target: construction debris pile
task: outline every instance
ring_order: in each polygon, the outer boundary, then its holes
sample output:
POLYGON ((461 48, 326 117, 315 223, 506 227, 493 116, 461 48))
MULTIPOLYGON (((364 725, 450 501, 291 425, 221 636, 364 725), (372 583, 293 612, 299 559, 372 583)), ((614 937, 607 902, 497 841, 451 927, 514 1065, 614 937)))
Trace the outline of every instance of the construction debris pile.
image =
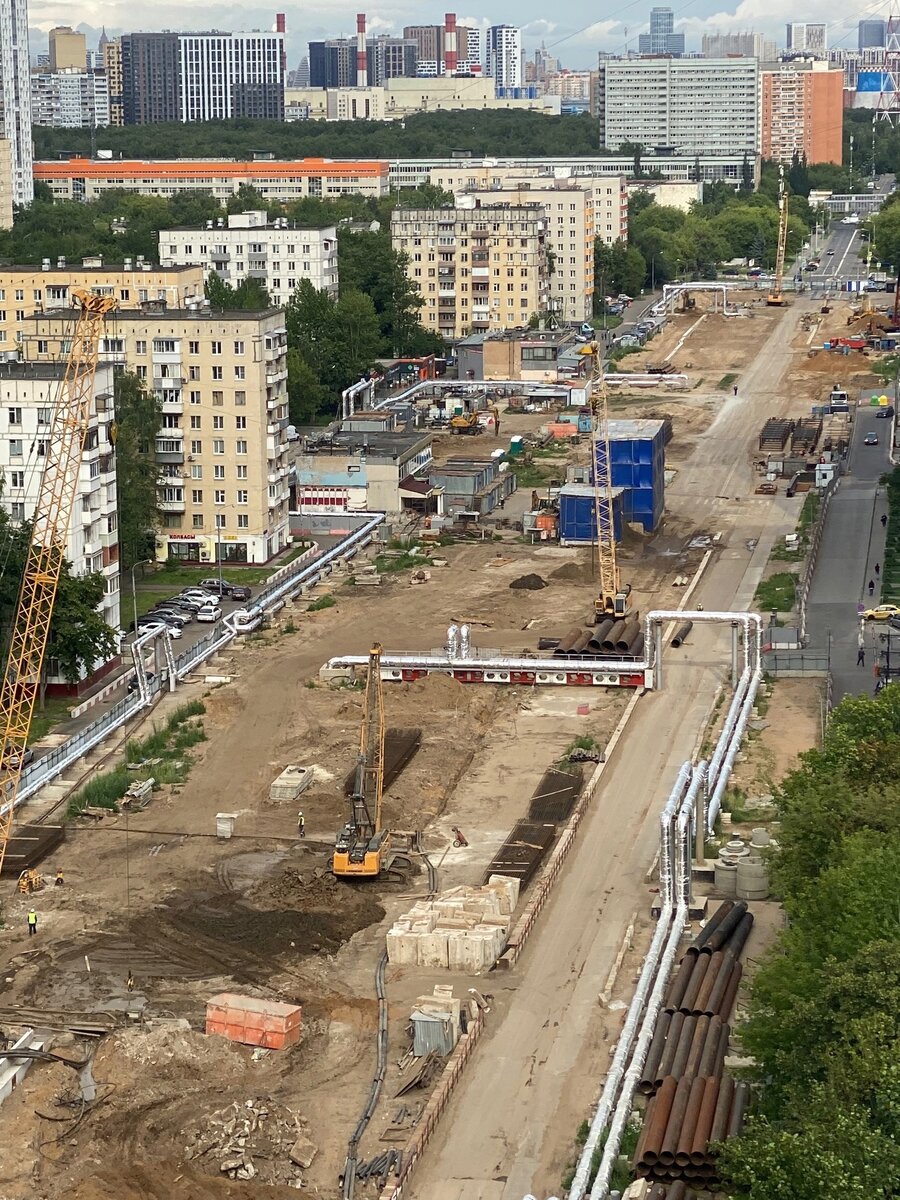
POLYGON ((489 970, 503 951, 519 893, 519 880, 494 874, 483 887, 458 886, 441 893, 432 899, 419 901, 391 927, 386 936, 388 960, 392 963, 432 968, 436 967, 473 974, 489 970))
POLYGON ((234 1180, 253 1180, 266 1185, 302 1186, 302 1170, 310 1166, 317 1152, 315 1145, 305 1136, 295 1115, 288 1109, 272 1101, 254 1098, 241 1103, 236 1101, 226 1108, 206 1116, 198 1128, 187 1132, 184 1157, 196 1166, 220 1173, 234 1180))
POLYGON ((739 1133, 748 1099, 748 1086, 723 1073, 729 1037, 728 1020, 736 998, 742 970, 739 958, 754 921, 745 904, 727 900, 721 905, 686 952, 671 983, 663 1011, 659 1016, 638 1088, 651 1097, 634 1161, 636 1175, 658 1183, 683 1182, 700 1190, 717 1190, 718 1180, 715 1158, 709 1146, 739 1133))

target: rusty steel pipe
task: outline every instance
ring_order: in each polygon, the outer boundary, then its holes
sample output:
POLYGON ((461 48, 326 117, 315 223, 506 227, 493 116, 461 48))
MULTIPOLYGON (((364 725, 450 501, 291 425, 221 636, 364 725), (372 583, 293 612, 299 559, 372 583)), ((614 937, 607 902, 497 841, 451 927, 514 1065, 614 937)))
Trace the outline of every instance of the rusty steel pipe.
POLYGON ((706 1039, 697 1072, 700 1077, 707 1078, 717 1073, 716 1069, 718 1048, 723 1022, 720 1015, 712 1015, 709 1020, 706 1039))
POLYGON ((670 984, 665 1003, 666 1009, 673 1012, 679 1009, 689 983, 694 964, 694 958, 683 958, 676 974, 670 984))
POLYGON ((640 1091, 644 1094, 651 1095, 656 1089, 656 1074, 662 1055, 671 1020, 671 1014, 667 1012, 661 1012, 656 1024, 653 1037, 644 1066, 643 1075, 638 1086, 640 1091))
POLYGON ((659 1086, 666 1077, 672 1074, 672 1067, 678 1043, 685 1020, 684 1014, 676 1012, 672 1014, 664 1050, 657 1071, 657 1085, 659 1086))
POLYGON ((726 1018, 728 1014, 722 1010, 722 1003, 732 976, 736 963, 733 955, 727 950, 722 953, 722 964, 714 980, 713 986, 707 999, 707 1011, 713 1014, 721 1013, 726 1018))
POLYGON ((643 658, 645 644, 643 634, 640 632, 632 642, 628 650, 629 655, 636 658, 643 658))
POLYGON ((753 926, 754 920, 753 914, 748 911, 743 917, 728 941, 725 948, 739 961, 753 926))
POLYGON ((731 1076, 722 1075, 713 1118, 710 1131, 709 1142, 716 1143, 725 1139, 731 1110, 734 1088, 734 1081, 731 1076))
POLYGON ((665 1134, 659 1154, 658 1161, 667 1170, 673 1167, 675 1163, 675 1153, 683 1124, 691 1087, 691 1081, 683 1077, 678 1082, 665 1134))
POLYGON ((696 1167, 703 1167, 708 1162, 708 1154, 707 1149, 715 1112, 720 1084, 720 1079, 713 1077, 705 1080, 703 1097, 693 1135, 690 1151, 690 1164, 696 1167))
POLYGON ((735 907, 735 900, 725 900, 713 914, 688 948, 685 954, 693 956, 699 954, 725 917, 735 907))
POLYGON ((638 620, 633 618, 627 618, 624 623, 624 628, 617 638, 615 648, 622 651, 627 651, 630 645, 640 633, 640 624, 638 620))
POLYGON ((709 954, 724 947, 734 933, 747 911, 747 904, 739 900, 721 922, 702 948, 703 953, 709 954))
POLYGON ((683 645, 690 633, 693 627, 693 621, 685 621, 676 629, 675 633, 670 642, 670 647, 677 648, 683 645))
POLYGON ((617 642, 625 628, 626 624, 625 620, 618 620, 612 627, 602 641, 601 648, 610 652, 615 650, 617 642))
POLYGON ((740 963, 735 963, 728 986, 723 997, 722 1003, 719 1011, 726 1021, 730 1016, 735 1005, 736 1000, 742 974, 742 967, 740 963))
POLYGON ((727 1137, 733 1137, 740 1133, 749 1098, 749 1085, 745 1082, 738 1082, 735 1087, 731 1111, 728 1122, 727 1137))
POLYGON ((570 653, 575 654, 580 654, 584 652, 590 640, 591 636, 590 631, 584 629, 571 647, 570 653))
POLYGON ((726 957, 724 951, 716 951, 709 959, 709 963, 695 1001, 694 1011, 696 1015, 705 1014, 712 1015, 715 1011, 709 1004, 709 999, 726 957))
POLYGON ((696 1000, 709 966, 710 956, 702 954, 696 961, 686 991, 679 1008, 687 1014, 693 1013, 696 1004, 696 1000))
POLYGON ((641 1142, 638 1148, 638 1160, 652 1167, 657 1162, 677 1089, 677 1081, 671 1076, 667 1076, 662 1083, 648 1110, 641 1142))
POLYGON ((582 631, 580 626, 571 628, 566 634, 561 637, 558 645, 554 653, 555 657, 569 652, 577 639, 580 637, 582 631))
POLYGON ((590 637, 589 644, 592 649, 601 650, 603 647, 603 641, 615 623, 611 618, 604 618, 599 624, 594 627, 590 637))
POLYGON ((694 1133, 698 1119, 707 1080, 695 1076, 691 1082, 691 1086, 686 1110, 678 1141, 675 1156, 676 1166, 685 1167, 690 1165, 690 1152, 694 1133))
POLYGON ((664 1195, 667 1200, 686 1200, 687 1194, 687 1186, 683 1180, 676 1180, 664 1195))
POLYGON ((696 1020, 695 1030, 685 1067, 684 1074, 690 1078, 698 1076, 700 1063, 709 1033, 710 1019, 706 1016, 699 1016, 696 1020))
POLYGON ((696 1018, 686 1015, 676 1049, 672 1065, 672 1075, 679 1080, 683 1077, 685 1068, 696 1028, 696 1018))

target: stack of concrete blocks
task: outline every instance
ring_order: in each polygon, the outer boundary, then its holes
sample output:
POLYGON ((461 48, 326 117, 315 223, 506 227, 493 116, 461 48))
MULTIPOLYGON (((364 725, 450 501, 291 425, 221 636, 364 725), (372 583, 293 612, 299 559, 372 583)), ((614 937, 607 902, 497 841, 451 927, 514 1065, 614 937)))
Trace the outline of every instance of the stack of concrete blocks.
POLYGON ((299 765, 288 765, 270 786, 269 798, 274 801, 294 801, 310 786, 313 776, 312 769, 299 765))
POLYGON ((397 964, 446 969, 465 974, 478 974, 491 969, 503 951, 519 893, 519 879, 494 874, 483 887, 458 886, 441 893, 431 900, 417 902, 409 911, 397 920, 387 934, 388 961, 397 964))

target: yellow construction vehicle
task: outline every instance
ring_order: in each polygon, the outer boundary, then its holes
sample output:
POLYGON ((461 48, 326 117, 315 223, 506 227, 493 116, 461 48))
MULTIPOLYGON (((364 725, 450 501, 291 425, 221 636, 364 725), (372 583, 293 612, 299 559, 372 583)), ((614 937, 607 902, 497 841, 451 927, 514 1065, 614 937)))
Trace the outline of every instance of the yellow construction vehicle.
POLYGON ((371 649, 368 662, 364 702, 351 817, 337 836, 332 864, 333 875, 340 878, 374 878, 379 876, 386 865, 385 854, 390 842, 390 832, 381 827, 384 774, 384 743, 385 739, 383 697, 381 674, 381 645, 376 643, 371 649))
POLYGON ((767 305, 777 307, 785 306, 786 300, 783 291, 783 285, 789 212, 788 197, 786 190, 783 165, 780 169, 779 192, 779 228, 774 279, 772 290, 767 297, 767 305))
POLYGON ((469 410, 467 410, 462 413, 455 415, 450 419, 449 426, 451 434, 465 434, 476 435, 482 432, 482 428, 477 413, 469 410))
POLYGON ((592 463, 594 479, 594 497, 599 583, 599 591, 594 603, 597 616, 624 617, 628 611, 628 597, 632 588, 621 583, 617 560, 614 524, 609 442, 609 405, 601 352, 598 342, 594 341, 590 348, 592 357, 591 424, 592 463))
POLYGON ((0 794, 4 805, 0 813, 0 872, 8 847, 34 708, 38 692, 78 484, 79 472, 87 437, 101 333, 106 315, 116 306, 114 300, 76 289, 72 298, 80 306, 64 376, 53 414, 46 459, 33 519, 32 540, 24 570, 12 628, 9 653, 0 688, 0 794))

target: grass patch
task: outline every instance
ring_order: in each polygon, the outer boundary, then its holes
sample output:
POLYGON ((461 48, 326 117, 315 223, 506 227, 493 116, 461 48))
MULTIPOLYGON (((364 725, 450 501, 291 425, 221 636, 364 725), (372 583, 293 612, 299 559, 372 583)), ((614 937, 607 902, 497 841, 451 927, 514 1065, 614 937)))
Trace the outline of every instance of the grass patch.
POLYGON ((578 750, 589 752, 599 752, 601 748, 598 742, 592 737, 585 734, 574 739, 557 762, 553 764, 554 769, 562 771, 568 770, 574 765, 571 760, 572 754, 578 750))
POLYGON ((205 706, 199 699, 180 706, 172 712, 164 723, 142 738, 129 740, 125 747, 126 762, 139 763, 154 757, 163 761, 130 772, 123 763, 112 770, 92 777, 68 802, 67 817, 75 817, 87 806, 116 810, 131 783, 153 778, 158 785, 183 783, 188 776, 192 763, 189 748, 207 739, 200 718, 205 712, 205 706))
POLYGON ((543 487, 552 479, 559 477, 559 472, 556 466, 550 464, 522 463, 511 460, 510 468, 516 476, 518 488, 530 489, 543 487))
MULTIPOLYGON (((169 564, 155 570, 148 569, 144 579, 145 584, 153 587, 166 586, 176 590, 184 587, 198 584, 201 579, 218 577, 218 567, 214 562, 194 567, 169 564)), ((259 584, 264 582, 289 559, 285 559, 274 565, 259 567, 223 565, 222 578, 228 582, 239 584, 259 584)), ((303 552, 303 547, 292 550, 292 558, 303 552)))
MULTIPOLYGON (((171 599, 174 593, 173 588, 162 590, 154 588, 139 587, 136 594, 138 617, 143 616, 159 603, 171 599)), ((131 597, 123 598, 121 613, 121 619, 125 626, 130 626, 134 618, 134 614, 131 597)))
POLYGON ((374 561, 377 571, 381 574, 385 574, 431 566, 433 561, 424 554, 400 551, 392 553, 377 555, 374 561))
POLYGON ((766 611, 787 612, 792 610, 796 600, 797 576, 790 572, 780 572, 761 582, 756 591, 754 599, 761 609, 766 611))
POLYGON ((307 612, 314 612, 319 611, 335 607, 337 602, 333 595, 322 595, 312 602, 308 607, 307 612))
POLYGON ((720 391, 726 391, 731 388, 737 379, 739 375, 730 372, 725 374, 719 381, 716 386, 716 389, 720 391))
POLYGON ((73 699, 64 697, 51 697, 46 700, 43 707, 35 710, 32 720, 29 736, 29 745, 41 739, 60 723, 69 719, 71 709, 73 705, 73 699))

